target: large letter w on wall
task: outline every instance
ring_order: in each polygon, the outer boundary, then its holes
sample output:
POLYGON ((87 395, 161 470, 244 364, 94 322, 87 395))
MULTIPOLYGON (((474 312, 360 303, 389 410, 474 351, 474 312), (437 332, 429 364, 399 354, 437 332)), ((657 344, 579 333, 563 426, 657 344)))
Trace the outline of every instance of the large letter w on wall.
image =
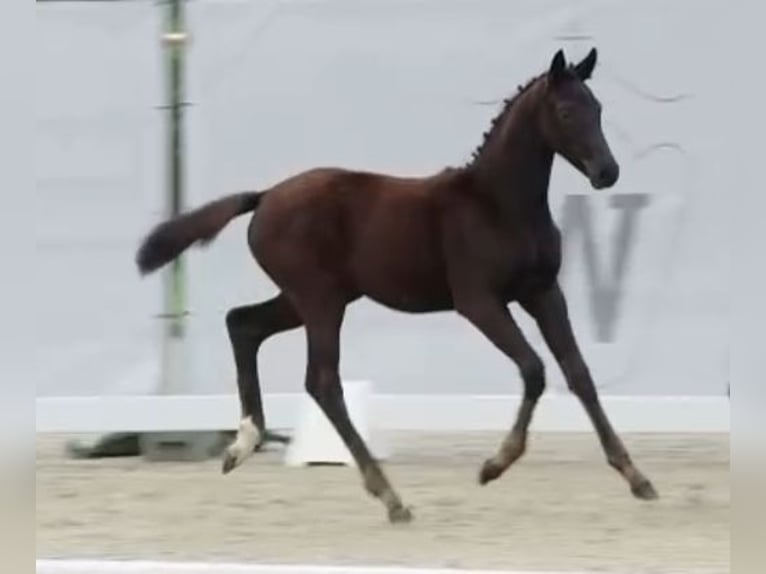
POLYGON ((591 311, 596 333, 596 339, 600 342, 610 342, 614 340, 615 329, 620 313, 620 306, 622 302, 623 285, 629 257, 635 239, 639 211, 649 203, 649 196, 645 194, 612 194, 609 199, 610 208, 619 210, 615 230, 609 237, 612 258, 605 272, 602 268, 597 251, 592 212, 591 198, 584 195, 569 195, 565 197, 560 224, 564 245, 574 244, 581 245, 591 311))

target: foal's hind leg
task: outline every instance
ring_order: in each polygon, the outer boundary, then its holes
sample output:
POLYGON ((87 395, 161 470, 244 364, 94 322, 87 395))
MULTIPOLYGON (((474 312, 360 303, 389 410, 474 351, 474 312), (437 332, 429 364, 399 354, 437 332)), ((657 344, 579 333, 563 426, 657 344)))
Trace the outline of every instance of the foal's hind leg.
POLYGON ((362 475, 366 490, 385 504, 390 522, 407 522, 411 520, 410 510, 404 506, 383 472, 379 464, 372 456, 367 446, 350 419, 344 399, 339 370, 340 349, 339 344, 340 331, 346 305, 346 301, 333 301, 333 297, 320 297, 312 296, 310 301, 303 301, 299 309, 305 321, 308 340, 308 360, 306 376, 306 389, 330 421, 353 456, 362 475))
POLYGON ((222 468, 224 473, 228 473, 252 454, 264 438, 265 424, 258 370, 257 357, 260 346, 269 336, 298 327, 303 323, 289 301, 281 294, 271 300, 258 304, 233 308, 227 313, 226 323, 236 365, 238 386, 242 415, 235 441, 225 450, 222 468))
POLYGON ((485 462, 479 474, 479 483, 484 484, 497 478, 511 466, 525 452, 528 429, 536 405, 545 388, 544 364, 529 344, 507 308, 501 301, 489 295, 475 293, 470 296, 466 295, 458 301, 458 311, 485 335, 498 349, 515 362, 521 374, 524 384, 524 396, 513 427, 503 441, 496 455, 485 462))
POLYGON ((561 368, 569 387, 580 400, 593 424, 601 442, 609 464, 623 475, 630 485, 632 493, 639 498, 647 500, 659 497, 650 481, 636 468, 622 442, 612 427, 600 403, 597 392, 590 373, 576 342, 570 322, 565 298, 559 286, 556 285, 548 291, 525 303, 525 307, 536 320, 543 336, 561 368))

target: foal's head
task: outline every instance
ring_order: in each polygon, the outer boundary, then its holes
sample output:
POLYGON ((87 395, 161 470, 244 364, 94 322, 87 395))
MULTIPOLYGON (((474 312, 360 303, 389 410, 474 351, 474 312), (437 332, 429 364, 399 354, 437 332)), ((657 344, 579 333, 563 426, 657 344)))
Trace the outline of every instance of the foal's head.
POLYGON ((619 167, 610 150, 601 128, 601 105, 585 83, 591 76, 597 60, 597 53, 594 47, 580 63, 568 66, 561 50, 556 53, 544 78, 544 90, 541 120, 541 126, 545 140, 552 150, 561 155, 588 178, 594 189, 609 188, 617 182, 619 175, 619 167))

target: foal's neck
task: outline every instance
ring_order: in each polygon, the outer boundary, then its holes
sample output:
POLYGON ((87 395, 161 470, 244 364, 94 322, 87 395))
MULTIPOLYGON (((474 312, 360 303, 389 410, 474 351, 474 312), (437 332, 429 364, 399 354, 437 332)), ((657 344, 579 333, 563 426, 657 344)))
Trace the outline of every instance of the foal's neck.
POLYGON ((512 103, 507 115, 471 165, 474 171, 477 190, 480 194, 490 197, 504 216, 516 220, 528 220, 536 215, 548 215, 548 189, 554 153, 545 141, 539 123, 539 99, 534 92, 534 85, 527 93, 523 93, 512 103))

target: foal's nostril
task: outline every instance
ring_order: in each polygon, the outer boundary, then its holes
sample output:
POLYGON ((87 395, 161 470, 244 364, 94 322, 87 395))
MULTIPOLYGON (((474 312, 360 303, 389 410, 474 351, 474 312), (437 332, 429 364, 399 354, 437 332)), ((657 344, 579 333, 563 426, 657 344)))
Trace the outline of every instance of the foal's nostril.
POLYGON ((605 187, 613 185, 617 180, 619 176, 619 168, 616 164, 604 165, 598 170, 596 178, 599 184, 605 187))

